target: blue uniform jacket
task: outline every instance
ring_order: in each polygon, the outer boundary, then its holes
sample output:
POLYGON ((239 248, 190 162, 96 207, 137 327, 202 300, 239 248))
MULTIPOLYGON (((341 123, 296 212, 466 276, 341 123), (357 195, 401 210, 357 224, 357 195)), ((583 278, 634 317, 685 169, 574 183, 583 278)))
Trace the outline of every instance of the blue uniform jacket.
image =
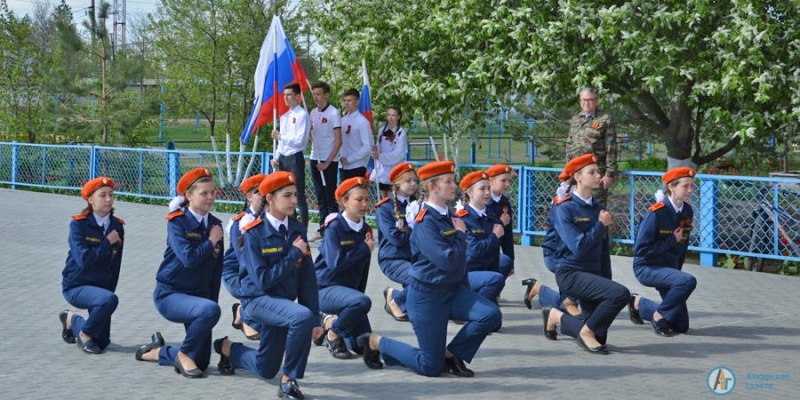
POLYGON ((207 298, 217 302, 220 289, 224 247, 222 239, 215 248, 208 239, 210 230, 215 225, 221 226, 221 221, 211 214, 207 217, 208 229, 192 215, 185 214, 181 211, 177 211, 168 215, 168 222, 167 247, 164 253, 164 258, 158 270, 156 278, 159 287, 169 292, 177 292, 207 298))
POLYGON ((466 253, 467 267, 468 271, 490 271, 499 272, 499 265, 501 238, 499 238, 491 231, 496 223, 502 225, 501 221, 487 215, 480 217, 472 206, 467 204, 466 208, 460 211, 456 214, 465 224, 467 229, 466 234, 466 253))
POLYGON ((241 263, 239 271, 239 277, 241 284, 241 294, 243 298, 252 298, 267 295, 293 300, 306 307, 316 316, 319 311, 317 280, 314 271, 310 253, 305 254, 292 244, 299 236, 307 242, 306 228, 296 219, 289 217, 286 238, 266 220, 257 219, 245 228, 243 247, 239 250, 241 263))
MULTIPOLYGON (((397 227, 395 214, 394 203, 389 197, 376 204, 376 216, 379 233, 379 245, 378 260, 381 264, 387 260, 411 260, 411 250, 410 241, 411 229, 406 225, 408 232, 403 232, 397 227)), ((403 218, 402 222, 405 224, 405 219, 406 205, 399 201, 397 205, 399 212, 403 218)))
POLYGON ((511 218, 509 224, 504 226, 504 235, 500 240, 503 253, 513 260, 515 258, 514 247, 514 237, 513 235, 514 221, 510 199, 503 194, 499 202, 495 202, 492 198, 487 205, 487 215, 495 218, 499 221, 502 214, 507 212, 511 218))
POLYGON ((593 200, 590 206, 580 199, 572 197, 562 203, 554 209, 553 223, 558 237, 558 242, 553 256, 555 269, 563 267, 573 268, 600 274, 603 258, 609 256, 603 252, 603 243, 608 230, 598 219, 602 206, 593 200))
POLYGON ((320 289, 330 286, 344 286, 364 292, 366 285, 366 279, 368 275, 371 258, 371 253, 368 246, 365 242, 366 233, 372 229, 364 222, 361 231, 353 231, 347 223, 343 214, 340 214, 326 226, 323 242, 319 249, 319 254, 315 262, 315 266, 318 285, 320 289))
MULTIPOLYGON (((226 251, 223 260, 222 280, 227 283, 227 288, 233 288, 240 287, 240 280, 239 275, 241 254, 238 242, 240 236, 239 225, 239 221, 247 214, 254 214, 249 207, 247 210, 234 217, 229 233, 230 241, 230 246, 226 251)), ((238 299, 241 298, 241 293, 231 293, 231 295, 238 299)))
POLYGON ((667 266, 681 270, 688 246, 688 238, 692 229, 693 210, 689 204, 685 202, 680 214, 677 213, 667 197, 663 202, 657 203, 646 212, 639 226, 634 248, 634 258, 633 263, 634 267, 651 266, 667 266), (672 232, 679 226, 683 226, 684 230, 683 239, 677 242, 672 232))
POLYGON ((427 285, 440 286, 464 283, 466 278, 466 234, 455 229, 452 223, 450 215, 442 215, 435 209, 425 203, 417 216, 416 223, 411 234, 412 264, 409 274, 415 281, 427 285))
POLYGON ((74 216, 70 224, 68 242, 70 247, 62 275, 62 290, 68 290, 75 287, 87 285, 99 287, 115 292, 119 277, 124 236, 124 221, 112 215, 106 232, 97 223, 92 212, 88 216, 80 215, 74 216), (113 247, 106 238, 106 234, 114 230, 118 231, 121 241, 113 247))

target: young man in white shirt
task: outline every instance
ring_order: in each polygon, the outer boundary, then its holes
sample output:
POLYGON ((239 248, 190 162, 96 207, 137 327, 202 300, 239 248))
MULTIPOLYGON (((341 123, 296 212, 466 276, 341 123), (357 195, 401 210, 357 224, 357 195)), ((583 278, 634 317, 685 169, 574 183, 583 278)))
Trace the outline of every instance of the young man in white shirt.
POLYGON ((367 167, 374 143, 371 127, 369 122, 358 110, 359 97, 360 95, 357 89, 348 89, 343 96, 343 105, 347 113, 342 120, 342 146, 340 152, 340 181, 355 177, 364 177, 367 171, 367 167))
POLYGON ((280 117, 279 131, 273 130, 272 137, 278 141, 278 145, 275 151, 275 156, 271 162, 273 167, 281 170, 290 172, 295 175, 298 201, 301 222, 308 227, 308 206, 305 195, 305 162, 303 153, 307 145, 311 125, 309 115, 300 104, 302 95, 300 85, 296 83, 290 83, 284 87, 283 96, 289 110, 280 117))
POLYGON ((312 126, 311 135, 312 145, 310 167, 313 182, 315 189, 320 221, 325 221, 327 214, 338 213, 338 207, 335 197, 335 191, 337 187, 337 174, 339 166, 339 153, 342 143, 341 116, 339 110, 328 102, 331 87, 324 81, 314 83, 311 87, 314 101, 317 106, 311 113, 311 122, 312 126), (322 179, 324 175, 325 185, 322 179))

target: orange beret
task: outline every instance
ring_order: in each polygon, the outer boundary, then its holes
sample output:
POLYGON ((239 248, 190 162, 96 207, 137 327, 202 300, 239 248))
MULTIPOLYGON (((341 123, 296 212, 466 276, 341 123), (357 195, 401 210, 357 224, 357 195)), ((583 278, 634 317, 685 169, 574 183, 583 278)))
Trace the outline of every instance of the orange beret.
POLYGON ((365 177, 354 177, 345 180, 339 185, 335 191, 335 199, 338 201, 350 190, 357 186, 365 186, 368 182, 365 177))
POLYGON ((486 174, 490 177, 495 177, 502 174, 508 173, 512 173, 513 169, 510 166, 502 164, 496 164, 486 170, 486 174))
POLYGON ((208 169, 204 168, 196 168, 184 174, 180 179, 177 185, 177 191, 178 195, 183 196, 186 192, 190 186, 198 180, 202 178, 208 177, 209 178, 213 177, 212 173, 208 169))
POLYGON ((570 176, 565 172, 567 171, 561 171, 558 177, 559 181, 560 181, 564 182, 568 180, 570 176))
POLYGON ((110 178, 101 176, 91 180, 86 183, 83 187, 81 191, 81 196, 84 200, 88 200, 88 199, 95 191, 104 186, 108 186, 115 190, 115 185, 114 181, 110 178))
POLYGON ((261 181, 258 187, 259 192, 262 196, 266 196, 266 194, 274 192, 287 186, 294 185, 296 184, 296 178, 294 174, 286 171, 278 171, 265 176, 261 181))
POLYGON ((252 190, 259 187, 259 185, 263 179, 268 175, 265 174, 258 174, 243 180, 240 186, 240 191, 244 194, 246 194, 252 190))
POLYGON ((672 169, 668 171, 662 176, 662 180, 665 184, 684 177, 690 177, 694 178, 696 174, 696 171, 690 167, 678 167, 672 169))
MULTIPOLYGON (((574 158, 568 162, 562 174, 566 174, 567 179, 572 176, 576 173, 581 169, 591 164, 597 163, 598 159, 594 154, 589 153, 578 157, 574 158)), ((559 180, 562 176, 561 174, 559 180)))
POLYGON ((433 162, 421 167, 417 170, 417 174, 421 180, 426 180, 438 176, 446 174, 455 174, 455 163, 452 161, 436 161, 438 162, 433 162))
POLYGON ((475 171, 468 174, 461 179, 459 186, 462 191, 466 191, 470 187, 476 183, 481 180, 487 180, 489 177, 487 173, 483 171, 475 171))
POLYGON ((414 171, 415 169, 414 165, 407 163, 400 163, 394 167, 391 171, 389 175, 389 181, 394 182, 401 175, 409 171, 414 171))

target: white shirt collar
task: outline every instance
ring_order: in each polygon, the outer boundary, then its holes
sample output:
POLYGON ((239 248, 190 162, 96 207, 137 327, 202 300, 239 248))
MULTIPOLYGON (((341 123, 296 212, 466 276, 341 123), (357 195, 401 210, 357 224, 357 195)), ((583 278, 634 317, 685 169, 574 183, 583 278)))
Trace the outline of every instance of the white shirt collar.
POLYGON ((471 205, 470 206, 476 213, 479 217, 487 216, 486 215, 486 208, 479 209, 471 205))
POLYGON ((96 223, 104 229, 105 229, 109 226, 110 220, 110 214, 108 214, 104 217, 99 217, 97 213, 93 212, 93 213, 96 223))
POLYGON ((581 200, 587 204, 591 206, 592 204, 592 196, 591 196, 587 199, 582 198, 581 196, 577 194, 577 191, 573 191, 572 194, 573 195, 577 198, 581 200))
POLYGON ((363 218, 359 220, 361 221, 355 222, 351 221, 344 213, 342 215, 350 228, 355 231, 358 232, 362 229, 364 222, 363 218))
POLYGON ((494 201, 499 203, 500 202, 502 198, 502 194, 500 195, 496 195, 493 193, 491 193, 491 197, 494 201))
POLYGON ((192 215, 196 218, 196 220, 204 226, 207 226, 206 221, 207 221, 208 213, 204 215, 202 215, 198 213, 191 209, 191 207, 188 207, 188 209, 192 215))
POLYGON ((441 215, 446 216, 448 212, 447 208, 445 207, 440 207, 436 205, 426 201, 425 204, 431 207, 441 214, 441 215))
POLYGON ((285 216, 283 220, 279 220, 271 214, 272 213, 266 212, 266 217, 271 226, 277 231, 279 232, 280 230, 280 226, 282 225, 286 227, 288 233, 288 216, 285 216))
POLYGON ((357 110, 351 113, 347 113, 347 115, 345 116, 349 117, 353 116, 360 115, 360 111, 357 110))
POLYGON ((402 195, 397 194, 397 199, 399 202, 403 202, 408 203, 409 199, 410 198, 402 195))
POLYGON ((675 210, 677 214, 680 214, 683 208, 683 204, 679 209, 675 204, 675 202, 671 199, 673 198, 669 198, 669 202, 672 206, 674 210, 675 210))

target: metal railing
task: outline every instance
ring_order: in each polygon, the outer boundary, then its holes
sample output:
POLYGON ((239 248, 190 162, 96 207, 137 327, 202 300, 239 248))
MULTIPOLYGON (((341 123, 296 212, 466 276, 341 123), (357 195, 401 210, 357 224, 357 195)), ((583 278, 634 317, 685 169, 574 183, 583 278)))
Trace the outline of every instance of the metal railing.
MULTIPOLYGON (((207 167, 213 171, 220 191, 219 203, 240 203, 244 200, 236 185, 227 182, 227 171, 218 169, 218 161, 230 156, 233 161, 234 176, 239 153, 205 151, 70 145, 49 145, 0 142, 0 184, 10 185, 12 189, 27 187, 79 190, 85 182, 97 176, 108 176, 116 181, 118 194, 168 200, 175 196, 175 188, 182 173, 197 167, 207 167)), ((723 254, 800 262, 800 179, 698 175, 691 205, 694 210, 694 233, 690 240, 690 249, 700 252, 702 265, 715 265, 717 256, 723 254)), ((517 176, 510 190, 510 196, 514 201, 514 223, 523 245, 533 245, 537 236, 543 236, 551 201, 559 184, 557 168, 513 166, 517 176)), ((660 172, 622 171, 609 193, 608 208, 616 220, 610 230, 613 242, 633 244, 641 218, 653 201, 653 194, 661 187, 660 172)), ((250 164, 249 173, 269 173, 271 154, 263 152, 247 152, 243 154, 242 179, 250 164)), ((317 213, 316 196, 307 163, 306 191, 310 212, 317 213)), ((489 164, 459 164, 459 177, 472 170, 487 168, 489 164)), ((371 184, 371 196, 377 201, 376 186, 371 184)))

